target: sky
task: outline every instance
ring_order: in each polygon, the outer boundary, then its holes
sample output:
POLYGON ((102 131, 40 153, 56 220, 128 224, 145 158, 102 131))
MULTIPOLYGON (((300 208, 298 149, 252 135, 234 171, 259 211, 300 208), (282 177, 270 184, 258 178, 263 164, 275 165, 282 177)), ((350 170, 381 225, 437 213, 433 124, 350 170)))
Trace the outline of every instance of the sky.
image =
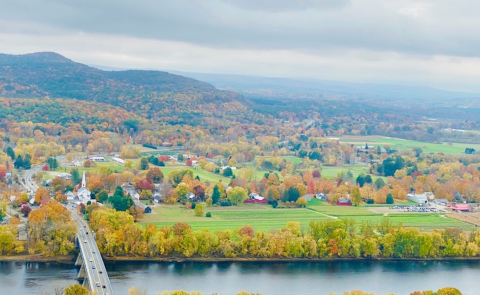
POLYGON ((273 0, 82 0, 0 0, 0 53, 19 54, 43 51, 57 52, 73 60, 87 64, 124 68, 137 68, 282 77, 298 77, 357 82, 373 82, 428 86, 455 91, 480 92, 480 17, 480 1, 475 0, 273 0))

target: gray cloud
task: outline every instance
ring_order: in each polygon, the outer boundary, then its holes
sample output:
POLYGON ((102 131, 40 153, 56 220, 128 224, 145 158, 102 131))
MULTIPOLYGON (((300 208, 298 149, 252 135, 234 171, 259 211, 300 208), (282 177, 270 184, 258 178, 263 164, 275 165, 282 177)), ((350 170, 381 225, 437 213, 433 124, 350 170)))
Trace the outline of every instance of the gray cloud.
POLYGON ((221 0, 224 2, 244 9, 261 11, 270 12, 278 12, 291 11, 313 9, 325 9, 340 8, 345 6, 350 3, 350 0, 240 0, 242 1, 234 0, 221 0))
POLYGON ((0 0, 0 51, 18 53, 39 50, 59 51, 81 61, 102 64, 97 56, 105 57, 110 66, 148 67, 148 61, 154 62, 155 66, 170 69, 243 73, 283 76, 314 76, 318 78, 361 80, 396 80, 415 83, 422 81, 430 85, 447 85, 451 88, 466 87, 475 88, 473 81, 479 78, 478 65, 480 38, 478 13, 480 6, 479 0, 213 0, 160 0, 156 1, 144 0, 129 1, 125 0, 0 0))
POLYGON ((93 33, 123 35, 135 37, 188 42, 205 46, 229 48, 282 49, 299 49, 312 50, 330 48, 342 48, 405 52, 413 54, 438 54, 468 56, 477 56, 480 36, 477 31, 480 21, 472 12, 480 9, 480 2, 476 0, 459 0, 454 3, 448 0, 430 0, 419 3, 406 0, 391 1, 379 0, 354 0, 350 3, 344 0, 289 0, 221 0, 201 1, 191 0, 159 1, 139 0, 135 1, 87 0, 78 1, 42 0, 0 0, 0 19, 15 21, 27 21, 33 24, 93 33), (325 9, 334 7, 342 9, 325 9))

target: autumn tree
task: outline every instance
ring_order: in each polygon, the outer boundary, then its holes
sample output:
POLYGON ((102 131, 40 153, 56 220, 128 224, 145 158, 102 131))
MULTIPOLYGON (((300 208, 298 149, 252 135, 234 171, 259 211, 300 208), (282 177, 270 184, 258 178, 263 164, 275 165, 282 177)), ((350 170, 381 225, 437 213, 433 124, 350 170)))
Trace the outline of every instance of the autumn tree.
POLYGON ((355 206, 359 206, 362 200, 359 188, 358 187, 354 187, 351 191, 350 193, 351 199, 353 203, 355 206))
POLYGON ((227 192, 227 196, 230 201, 233 205, 236 205, 243 202, 244 201, 248 198, 247 192, 244 188, 240 187, 236 187, 229 189, 227 192))
POLYGON ((147 177, 153 180, 155 184, 156 183, 161 183, 162 179, 163 181, 164 176, 162 172, 159 168, 155 167, 150 169, 149 169, 147 173, 147 177))
POLYGON ((35 203, 38 204, 47 202, 50 198, 50 194, 49 192, 45 187, 41 186, 36 190, 35 195, 35 203))

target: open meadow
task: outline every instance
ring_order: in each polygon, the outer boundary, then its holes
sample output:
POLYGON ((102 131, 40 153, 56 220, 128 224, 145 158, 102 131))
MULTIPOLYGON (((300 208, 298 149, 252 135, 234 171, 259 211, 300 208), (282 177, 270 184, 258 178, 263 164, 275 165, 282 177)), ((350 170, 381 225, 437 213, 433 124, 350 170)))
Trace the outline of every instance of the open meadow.
POLYGON ((151 214, 146 214, 141 224, 144 225, 152 223, 158 226, 172 225, 178 222, 186 222, 195 230, 206 228, 212 231, 229 229, 234 230, 249 224, 256 230, 266 231, 275 230, 286 226, 287 222, 292 221, 300 222, 301 226, 307 226, 311 220, 320 221, 330 219, 352 219, 359 224, 363 221, 379 222, 383 219, 388 218, 395 224, 401 223, 405 226, 417 227, 422 231, 428 232, 435 229, 458 228, 468 232, 475 227, 467 223, 446 217, 442 214, 430 213, 404 213, 393 210, 386 217, 384 213, 375 212, 375 206, 346 207, 329 205, 318 200, 312 200, 306 208, 281 208, 274 209, 270 206, 257 204, 243 204, 239 206, 225 207, 207 207, 203 204, 205 212, 211 212, 212 218, 194 216, 193 210, 184 208, 178 204, 172 205, 157 205, 151 214))
POLYGON ((363 146, 367 143, 375 146, 379 145, 383 148, 384 145, 390 145, 391 149, 402 150, 416 148, 420 148, 426 153, 433 153, 456 154, 462 154, 465 152, 465 148, 473 148, 477 150, 480 150, 480 145, 478 144, 452 143, 453 144, 441 143, 443 144, 421 142, 417 141, 395 138, 376 136, 344 136, 340 138, 340 142, 345 143, 350 143, 363 146))

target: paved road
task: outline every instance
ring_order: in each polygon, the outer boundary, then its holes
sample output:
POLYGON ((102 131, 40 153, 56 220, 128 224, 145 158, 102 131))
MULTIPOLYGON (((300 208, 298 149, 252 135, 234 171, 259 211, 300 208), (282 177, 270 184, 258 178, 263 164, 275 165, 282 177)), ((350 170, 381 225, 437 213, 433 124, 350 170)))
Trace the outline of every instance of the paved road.
MULTIPOLYGON (((96 242, 86 222, 73 211, 76 211, 72 208, 72 216, 78 227, 77 235, 79 240, 80 249, 84 259, 85 265, 85 270, 87 274, 91 290, 104 295, 114 295, 113 290, 111 286, 105 266, 99 250, 96 244, 96 242)), ((24 180, 25 178, 25 187, 34 193, 39 188, 32 180, 32 175, 41 170, 41 166, 35 167, 25 173, 24 180)))
POLYGON ((75 213, 71 214, 78 226, 78 237, 80 246, 84 261, 85 270, 87 273, 91 290, 103 295, 113 294, 113 292, 106 269, 92 233, 91 233, 87 224, 82 218, 75 213))

